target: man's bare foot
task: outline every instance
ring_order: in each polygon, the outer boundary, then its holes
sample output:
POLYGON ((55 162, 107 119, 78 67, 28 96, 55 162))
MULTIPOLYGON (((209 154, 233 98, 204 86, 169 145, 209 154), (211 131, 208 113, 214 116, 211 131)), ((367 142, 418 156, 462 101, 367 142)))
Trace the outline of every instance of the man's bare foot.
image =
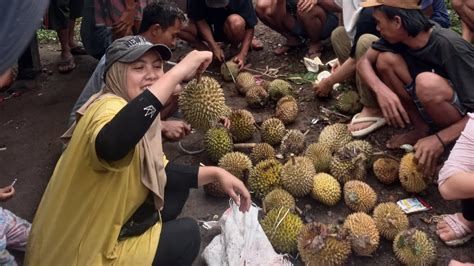
POLYGON ((400 147, 401 145, 406 144, 414 145, 420 139, 429 135, 427 130, 421 130, 416 128, 406 133, 404 133, 395 135, 390 138, 386 145, 388 149, 396 149, 400 147))
MULTIPOLYGON (((445 217, 444 219, 438 222, 437 225, 436 229, 436 233, 440 238, 443 242, 451 241, 455 240, 459 238, 456 234, 453 228, 446 222, 445 217)), ((471 230, 474 231, 474 222, 469 221, 465 219, 463 215, 460 213, 455 213, 457 214, 453 214, 458 218, 457 224, 460 226, 464 225, 465 226, 471 230), (458 223, 462 223, 462 225, 460 224, 458 223)))
MULTIPOLYGON (((371 117, 379 117, 383 118, 382 111, 378 108, 366 107, 364 106, 359 115, 358 118, 371 117)), ((368 127, 375 122, 359 122, 361 123, 351 124, 351 122, 348 126, 348 129, 350 132, 357 131, 364 129, 368 127)))
POLYGON ((320 57, 322 53, 323 49, 321 42, 315 42, 317 43, 312 42, 309 44, 309 48, 308 51, 306 55, 306 57, 313 59, 316 57, 320 57))
POLYGON ((474 263, 463 263, 455 260, 451 260, 448 265, 449 266, 474 266, 474 263))
POLYGON ((258 51, 263 49, 263 45, 262 41, 258 39, 258 38, 254 36, 251 43, 251 49, 255 51, 258 51))
POLYGON ((283 45, 278 47, 274 50, 274 54, 278 56, 282 55, 296 48, 302 47, 304 44, 296 37, 290 37, 292 38, 288 38, 286 43, 283 45))

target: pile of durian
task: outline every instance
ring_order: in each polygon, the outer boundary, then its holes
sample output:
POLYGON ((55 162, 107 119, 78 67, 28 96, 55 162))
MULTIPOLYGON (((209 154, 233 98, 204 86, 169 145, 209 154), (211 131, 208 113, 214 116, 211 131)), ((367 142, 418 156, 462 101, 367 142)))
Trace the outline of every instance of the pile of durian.
MULTIPOLYGON (((225 81, 232 81, 234 76, 237 91, 244 96, 250 108, 262 108, 272 103, 276 107, 273 115, 258 125, 251 111, 243 109, 232 110, 226 105, 222 88, 216 80, 210 77, 202 77, 200 81, 194 80, 189 83, 180 98, 179 103, 185 119, 195 128, 204 131, 204 147, 210 160, 245 182, 254 197, 261 202, 264 215, 260 223, 269 240, 277 252, 299 255, 306 265, 340 265, 345 263, 351 254, 359 256, 372 256, 378 249, 381 237, 393 242, 394 255, 404 264, 425 265, 433 263, 436 257, 435 246, 427 234, 418 229, 410 228, 407 215, 394 202, 380 202, 376 191, 367 183, 368 172, 372 170, 377 179, 384 185, 392 184, 398 179, 405 190, 410 193, 419 193, 426 189, 431 182, 419 172, 413 153, 408 153, 399 161, 390 157, 374 157, 374 147, 367 141, 353 139, 345 124, 337 123, 323 127, 316 140, 308 140, 301 130, 287 128, 298 116, 298 104, 291 85, 287 81, 276 79, 258 86, 253 74, 241 72, 229 61, 220 69, 225 81), (342 224, 329 224, 318 221, 304 222, 302 212, 297 206, 298 199, 308 196, 314 199, 314 203, 331 207, 343 201, 350 212, 342 224), (231 125, 229 129, 219 126, 217 122, 223 115, 230 119, 231 125), (236 150, 236 145, 243 142, 252 142, 251 149, 243 151, 236 150)), ((204 186, 205 193, 215 197, 227 197, 217 182, 204 186)), ((338 96, 345 101, 338 102, 338 108, 355 110, 359 107, 346 104, 347 98, 355 97, 346 93, 338 96)))

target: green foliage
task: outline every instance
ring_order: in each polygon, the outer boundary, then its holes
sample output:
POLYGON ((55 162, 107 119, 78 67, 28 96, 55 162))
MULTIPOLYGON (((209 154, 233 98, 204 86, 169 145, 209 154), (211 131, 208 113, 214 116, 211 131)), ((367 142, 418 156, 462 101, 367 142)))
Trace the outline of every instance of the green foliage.
POLYGON ((37 36, 39 43, 44 44, 50 43, 54 43, 58 42, 58 37, 56 31, 52 30, 39 29, 37 32, 37 36))
POLYGON ((458 15, 452 7, 452 5, 451 0, 445 0, 446 7, 447 7, 451 22, 451 29, 459 34, 462 34, 462 28, 461 21, 458 15))

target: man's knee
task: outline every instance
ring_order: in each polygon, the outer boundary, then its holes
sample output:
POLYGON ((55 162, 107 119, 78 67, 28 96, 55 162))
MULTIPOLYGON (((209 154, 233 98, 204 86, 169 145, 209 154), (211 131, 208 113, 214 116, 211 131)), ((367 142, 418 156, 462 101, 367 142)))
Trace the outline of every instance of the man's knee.
POLYGON ((449 186, 449 182, 446 182, 442 185, 438 186, 438 189, 440 194, 444 200, 449 200, 447 201, 453 200, 457 200, 456 193, 452 191, 452 190, 449 186))
POLYGON ((452 98, 452 90, 446 80, 440 76, 434 73, 428 72, 424 72, 417 75, 415 82, 416 94, 419 100, 424 104, 437 103, 448 100, 452 98))
POLYGON ((298 18, 299 19, 304 21, 305 20, 313 21, 313 23, 315 19, 319 19, 322 23, 324 23, 326 19, 326 12, 324 9, 317 5, 315 5, 311 10, 304 12, 302 12, 298 10, 296 14, 298 18))
POLYGON ((256 12, 258 17, 263 20, 273 17, 275 12, 272 12, 272 10, 275 10, 272 6, 274 2, 273 1, 265 0, 258 0, 256 1, 255 10, 256 12))
POLYGON ((355 55, 357 60, 358 59, 362 57, 372 45, 373 43, 374 42, 378 40, 378 37, 374 35, 370 34, 363 34, 359 39, 357 42, 356 46, 356 50, 355 55))
POLYGON ((344 40, 348 38, 347 36, 347 32, 346 32, 344 27, 342 26, 338 26, 331 34, 331 42, 333 45, 341 42, 341 40, 344 40))
POLYGON ((225 23, 226 23, 229 30, 234 33, 239 32, 243 32, 245 29, 245 25, 246 25, 245 21, 241 16, 236 14, 232 14, 227 18, 225 23))
POLYGON ((402 61, 403 63, 403 58, 399 55, 394 53, 388 52, 383 52, 378 55, 376 63, 376 68, 379 73, 385 73, 393 71, 398 64, 399 66, 402 61))

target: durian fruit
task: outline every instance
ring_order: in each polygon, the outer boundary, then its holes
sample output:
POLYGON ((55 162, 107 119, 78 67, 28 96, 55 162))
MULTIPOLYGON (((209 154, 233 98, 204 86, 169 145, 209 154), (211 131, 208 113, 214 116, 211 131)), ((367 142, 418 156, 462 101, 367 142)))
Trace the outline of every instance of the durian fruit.
POLYGON ((365 155, 367 160, 367 162, 371 162, 373 155, 373 147, 368 141, 362 140, 353 140, 343 146, 347 148, 348 149, 358 149, 362 151, 365 155))
POLYGON ((317 173, 324 172, 328 173, 329 172, 330 164, 332 157, 332 153, 330 149, 325 145, 320 143, 313 143, 308 146, 304 154, 306 157, 310 158, 313 162, 313 164, 317 173))
POLYGON ((254 118, 251 112, 242 109, 232 111, 229 117, 231 124, 229 129, 235 142, 242 142, 251 139, 256 129, 255 122, 254 118))
POLYGON ((336 151, 344 145, 348 143, 353 139, 350 133, 347 129, 347 125, 340 123, 335 123, 335 124, 327 126, 322 130, 318 138, 318 142, 325 145, 330 148, 332 152, 336 151))
POLYGON ((375 175, 379 181, 385 184, 390 184, 397 180, 398 179, 399 167, 399 162, 393 159, 389 158, 378 158, 373 164, 373 171, 375 175))
POLYGON ((210 159, 214 162, 218 162, 222 156, 228 153, 233 151, 233 142, 231 137, 226 128, 210 128, 206 133, 204 137, 204 146, 207 153, 210 159))
POLYGON ((328 225, 316 222, 312 222, 303 226, 298 239, 298 251, 305 265, 343 265, 347 260, 351 252, 351 247, 348 235, 348 231, 340 226, 331 224, 328 225))
POLYGON ((314 176, 313 181, 313 186, 311 196, 315 199, 328 206, 332 206, 336 204, 340 200, 341 196, 341 187, 339 183, 335 178, 328 174, 324 173, 319 173, 314 176))
POLYGON ((251 151, 250 157, 253 163, 255 164, 263 160, 276 158, 275 157, 276 153, 274 148, 269 144, 267 143, 257 143, 252 149, 252 153, 251 151))
MULTIPOLYGON (((246 180, 252 167, 252 164, 248 156, 240 152, 232 152, 226 154, 220 159, 218 164, 219 166, 238 178, 243 181, 246 180)), ((204 191, 208 194, 215 197, 227 197, 227 195, 222 189, 219 182, 216 181, 211 183, 204 185, 204 191)))
POLYGON ((240 72, 236 77, 236 87, 240 94, 245 95, 249 88, 256 86, 256 82, 254 77, 251 73, 247 72, 240 72))
POLYGON ((247 90, 245 98, 248 105, 252 108, 260 108, 264 107, 268 99, 268 92, 260 86, 255 86, 253 87, 252 87, 247 90))
POLYGON ((432 239, 424 232, 420 230, 414 229, 405 230, 399 233, 395 238, 393 245, 393 249, 396 256, 403 264, 408 265, 431 265, 435 263, 436 259, 436 247, 432 239))
POLYGON ((330 164, 330 173, 341 182, 344 183, 350 180, 364 180, 367 172, 367 159, 365 153, 358 149, 351 149, 345 146, 341 148, 334 154, 330 164))
POLYGON ((360 98, 357 92, 355 91, 350 90, 345 92, 344 92, 339 95, 336 100, 336 108, 340 111, 344 113, 353 114, 359 113, 363 106, 360 102, 360 98))
POLYGON ((238 64, 232 61, 227 61, 221 65, 220 70, 222 76, 225 81, 233 81, 232 75, 234 78, 235 79, 238 75, 240 70, 238 64))
POLYGON ((406 191, 414 193, 418 193, 424 190, 428 187, 429 182, 429 178, 425 177, 422 172, 417 169, 417 164, 414 158, 414 153, 407 153, 402 157, 399 168, 399 178, 401 183, 403 187, 406 191))
POLYGON ((356 180, 352 180, 345 183, 344 188, 344 197, 346 205, 352 210, 358 212, 363 212, 367 213, 371 211, 374 207, 376 203, 377 199, 377 195, 375 191, 367 184, 361 181, 356 180))
POLYGON ((274 159, 271 159, 262 161, 257 164, 251 169, 248 181, 249 188, 254 194, 258 199, 263 199, 267 194, 280 185, 280 179, 282 166, 281 163, 274 159))
POLYGON ((392 202, 385 202, 387 203, 382 203, 376 206, 373 213, 373 217, 377 227, 381 235, 385 238, 389 240, 393 240, 398 233, 404 230, 408 229, 409 221, 407 216, 401 209, 398 205, 392 202))
POLYGON ((288 130, 287 132, 282 139, 280 149, 281 147, 281 153, 285 155, 293 153, 294 154, 298 155, 302 153, 305 147, 305 136, 301 131, 292 129, 293 130, 288 130))
POLYGON ((263 141, 273 146, 276 145, 280 144, 286 132, 285 127, 282 121, 276 118, 269 118, 262 123, 261 128, 261 136, 263 141))
POLYGON ((380 236, 374 220, 370 216, 365 213, 361 212, 357 212, 349 215, 346 219, 343 226, 350 232, 350 236, 352 249, 357 255, 362 256, 370 256, 375 252, 379 245, 380 236))
POLYGON ((295 157, 293 154, 288 161, 283 166, 281 170, 281 183, 286 190, 291 194, 296 197, 303 197, 307 195, 311 192, 313 185, 313 178, 315 174, 314 166, 312 162, 309 158, 305 157, 295 157))
POLYGON ((294 122, 297 117, 299 111, 297 101, 291 96, 284 96, 278 101, 276 106, 275 117, 279 119, 286 125, 294 122))
POLYGON ((290 95, 292 92, 292 88, 291 84, 284 80, 280 79, 275 79, 269 85, 269 87, 268 92, 270 97, 273 101, 277 101, 284 96, 290 95))
POLYGON ((220 118, 227 115, 231 111, 226 105, 223 91, 219 83, 212 77, 203 76, 199 82, 195 79, 188 83, 185 89, 181 93, 179 99, 179 107, 183 114, 185 120, 194 128, 205 132, 208 129, 216 125, 220 118))
POLYGON ((295 253, 297 249, 297 239, 301 229, 303 225, 301 218, 297 215, 293 213, 287 208, 281 208, 277 209, 274 209, 267 213, 267 215, 262 219, 261 224, 262 228, 264 231, 273 247, 279 252, 286 253, 295 253))
POLYGON ((264 80, 263 81, 261 84, 262 87, 268 92, 270 87, 271 81, 265 80, 264 80))
POLYGON ((285 190, 280 188, 276 188, 269 193, 265 196, 262 202, 264 212, 267 213, 272 210, 274 209, 278 209, 282 208, 289 209, 294 212, 296 206, 295 204, 295 200, 293 196, 285 190))

